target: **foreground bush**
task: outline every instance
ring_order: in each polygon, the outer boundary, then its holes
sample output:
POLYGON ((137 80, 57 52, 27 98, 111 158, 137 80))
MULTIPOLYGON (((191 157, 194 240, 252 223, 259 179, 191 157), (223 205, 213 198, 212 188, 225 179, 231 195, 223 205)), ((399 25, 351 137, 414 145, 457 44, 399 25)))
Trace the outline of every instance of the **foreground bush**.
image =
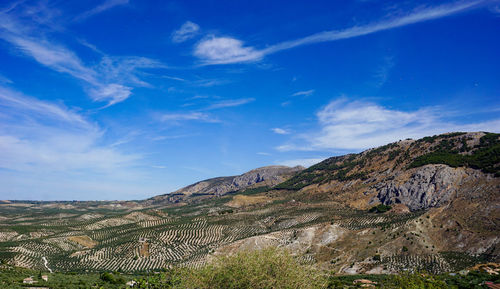
POLYGON ((296 288, 326 288, 327 284, 326 277, 319 271, 309 266, 303 265, 298 262, 286 251, 274 248, 270 248, 259 251, 247 252, 238 253, 232 256, 216 258, 213 262, 197 269, 189 268, 178 268, 166 273, 163 280, 159 282, 138 282, 147 286, 153 283, 160 285, 153 288, 195 288, 199 289, 232 288, 244 289, 275 288, 291 289, 296 288))
POLYGON ((419 288, 426 289, 438 289, 455 288, 459 287, 451 287, 443 280, 438 279, 433 276, 430 276, 418 274, 401 274, 393 276, 390 288, 415 289, 419 288))

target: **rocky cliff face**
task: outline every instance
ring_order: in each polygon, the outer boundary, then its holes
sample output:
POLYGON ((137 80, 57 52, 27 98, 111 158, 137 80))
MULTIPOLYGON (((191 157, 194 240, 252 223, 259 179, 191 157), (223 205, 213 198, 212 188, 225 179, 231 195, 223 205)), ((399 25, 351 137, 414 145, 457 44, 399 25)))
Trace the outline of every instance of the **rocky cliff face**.
POLYGON ((382 182, 375 185, 377 191, 377 195, 376 199, 382 203, 387 205, 396 204, 405 204, 412 211, 416 210, 427 209, 434 207, 439 207, 449 202, 450 198, 454 195, 461 184, 464 177, 471 177, 462 168, 454 168, 444 165, 428 165, 419 168, 412 174, 408 180, 401 183, 395 180, 387 182, 382 182))
POLYGON ((261 186, 268 186, 270 187, 285 181, 297 173, 303 170, 305 167, 298 166, 294 167, 280 166, 267 166, 252 170, 241 175, 226 177, 221 177, 204 180, 180 189, 170 194, 162 195, 152 198, 156 202, 167 200, 173 202, 177 202, 187 200, 187 198, 202 197, 221 196, 228 193, 252 187, 261 186))

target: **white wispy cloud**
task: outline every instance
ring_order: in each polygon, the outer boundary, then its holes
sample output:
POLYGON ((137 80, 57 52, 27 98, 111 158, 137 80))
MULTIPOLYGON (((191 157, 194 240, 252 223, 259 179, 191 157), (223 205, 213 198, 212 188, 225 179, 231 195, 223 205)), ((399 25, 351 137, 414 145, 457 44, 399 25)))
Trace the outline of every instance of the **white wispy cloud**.
POLYGON ((271 156, 271 154, 266 152, 258 152, 255 154, 266 156, 271 156))
POLYGON ((211 36, 201 41, 195 46, 194 55, 199 58, 206 64, 223 64, 252 62, 261 60, 264 56, 285 50, 305 45, 323 42, 328 42, 357 37, 418 23, 445 17, 479 7, 489 1, 485 0, 477 1, 460 1, 442 5, 417 9, 405 15, 396 17, 389 17, 388 19, 363 25, 359 25, 340 30, 333 30, 320 32, 298 39, 283 42, 260 49, 250 46, 245 46, 241 40, 229 37, 219 37, 211 36))
POLYGON ((192 100, 205 99, 213 98, 211 97, 213 96, 204 95, 196 95, 190 98, 188 99, 192 100))
POLYGON ((219 120, 209 114, 200 112, 188 112, 184 113, 165 113, 160 115, 159 120, 163 122, 167 122, 174 123, 181 121, 198 121, 212 123, 219 122, 219 120))
POLYGON ((196 135, 197 134, 181 134, 177 135, 163 135, 152 137, 151 140, 155 141, 159 141, 168 140, 184 138, 188 137, 192 137, 196 135))
POLYGON ((490 11, 493 13, 500 15, 500 5, 496 5, 498 6, 494 6, 490 7, 490 11))
POLYGON ((167 79, 175 80, 178 81, 182 82, 186 82, 187 80, 183 78, 174 76, 163 75, 160 77, 167 79))
POLYGON ((213 110, 222 108, 235 107, 239 106, 255 101, 255 99, 253 98, 247 98, 243 99, 231 99, 212 103, 203 110, 213 110))
POLYGON ((316 164, 326 159, 327 158, 303 158, 301 159, 296 159, 281 161, 277 162, 278 165, 282 165, 291 167, 300 166, 306 167, 306 168, 316 164))
POLYGON ((184 42, 196 36, 199 32, 200 28, 197 24, 190 21, 186 21, 180 28, 172 33, 172 41, 175 43, 179 43, 184 42))
POLYGON ((130 164, 141 157, 138 155, 129 155, 123 154, 109 146, 99 145, 104 132, 97 124, 89 121, 81 115, 61 105, 26 96, 20 93, 4 87, 0 87, 0 107, 5 108, 0 129, 0 168, 24 172, 79 170, 87 169, 102 173, 110 173, 114 169, 130 164))
POLYGON ((11 80, 4 76, 0 74, 0 83, 9 84, 13 83, 12 80, 11 80))
POLYGON ((119 84, 109 84, 107 85, 103 85, 93 88, 89 90, 89 95, 96 101, 106 101, 109 103, 105 106, 110 106, 123 101, 127 99, 131 94, 132 88, 119 84))
POLYGON ((224 79, 202 79, 200 80, 192 81, 192 84, 196 86, 205 87, 211 87, 215 86, 229 83, 231 81, 224 79))
POLYGON ((40 118, 53 120, 58 122, 69 123, 88 130, 95 130, 95 126, 85 120, 82 116, 62 106, 47 102, 38 100, 34 98, 26 96, 18 92, 0 85, 0 106, 9 109, 5 112, 10 116, 14 116, 16 113, 20 114, 20 120, 29 116, 33 118, 40 118))
POLYGON ((91 67, 92 72, 97 76, 97 80, 89 83, 91 89, 87 89, 91 98, 95 101, 107 102, 107 106, 116 104, 125 100, 131 95, 134 87, 151 87, 150 84, 142 79, 143 70, 147 69, 168 68, 158 61, 148 58, 132 56, 128 57, 113 57, 104 55, 98 65, 91 67))
POLYGON ((206 64, 225 64, 243 62, 250 62, 259 60, 266 54, 261 51, 259 51, 252 47, 244 45, 243 41, 229 37, 219 37, 211 36, 202 40, 195 46, 194 55, 201 59, 206 64))
POLYGON ((310 95, 314 94, 315 90, 314 89, 310 89, 312 90, 300 91, 296 92, 291 95, 293 96, 312 96, 310 95))
POLYGON ((107 130, 80 112, 68 108, 61 103, 41 100, 0 85, 0 171, 0 182, 2 186, 2 197, 9 199, 25 198, 30 199, 108 199, 113 198, 134 199, 143 197, 166 187, 150 182, 151 170, 144 170, 150 167, 140 152, 127 153, 117 143, 107 144, 113 141, 107 130))
POLYGON ((362 101, 349 101, 345 98, 333 101, 324 107, 316 114, 318 120, 319 130, 303 133, 290 142, 276 148, 281 151, 289 151, 300 150, 311 151, 334 150, 360 150, 378 146, 406 138, 414 138, 454 131, 487 131, 498 132, 500 128, 500 118, 487 121, 471 123, 459 123, 447 120, 441 109, 430 107, 426 107, 412 111, 405 111, 384 107, 374 103, 362 101))
MULTIPOLYGON (((103 79, 107 82, 117 81, 131 84, 132 85, 144 87, 150 87, 150 84, 140 78, 142 77, 144 69, 165 69, 169 67, 158 60, 144 57, 132 56, 121 56, 119 57, 104 55, 98 65, 94 69, 98 72, 100 79, 103 79)), ((178 78, 175 80, 182 80, 178 78)))
POLYGON ((379 66, 374 75, 375 81, 376 81, 375 86, 379 87, 383 86, 387 81, 389 77, 389 74, 391 70, 394 66, 395 65, 393 57, 386 57, 383 59, 383 63, 379 66))
MULTIPOLYGON (((196 121, 210 123, 216 123, 221 122, 217 117, 213 115, 206 112, 208 111, 225 108, 234 107, 240 106, 246 104, 255 100, 256 99, 250 98, 244 99, 231 99, 220 101, 214 102, 203 108, 195 110, 185 112, 163 113, 156 115, 156 119, 162 122, 167 122, 173 124, 178 124, 184 121, 196 121)), ((212 97, 206 97, 194 96, 193 100, 199 99, 204 100, 208 98, 214 98, 212 97)), ((194 103, 183 104, 184 107, 190 106, 194 106, 194 103)))
POLYGON ((0 37, 9 42, 20 51, 26 55, 31 57, 39 63, 52 69, 58 72, 69 74, 74 77, 89 83, 96 83, 96 72, 85 66, 79 58, 74 53, 60 45, 54 44, 42 39, 30 37, 31 36, 20 34, 7 33, 0 33, 0 37))
POLYGON ((158 165, 155 165, 151 166, 152 168, 159 169, 165 169, 168 167, 164 166, 158 165))
POLYGON ((133 87, 149 87, 148 83, 142 80, 140 76, 143 69, 158 68, 165 68, 167 67, 158 61, 142 57, 115 57, 103 55, 100 62, 96 65, 85 64, 73 51, 62 45, 48 40, 40 35, 39 31, 29 23, 25 23, 16 18, 16 14, 11 10, 0 10, 0 38, 6 41, 24 55, 33 59, 40 64, 58 72, 70 75, 79 80, 83 81, 90 96, 93 100, 107 102, 109 106, 125 100, 132 94, 133 87))
POLYGON ((274 133, 284 135, 291 133, 289 131, 281 128, 273 128, 271 129, 274 133))
POLYGON ((80 21, 91 17, 101 13, 117 6, 124 5, 129 3, 129 0, 106 0, 97 6, 91 9, 86 11, 75 17, 75 21, 80 21))

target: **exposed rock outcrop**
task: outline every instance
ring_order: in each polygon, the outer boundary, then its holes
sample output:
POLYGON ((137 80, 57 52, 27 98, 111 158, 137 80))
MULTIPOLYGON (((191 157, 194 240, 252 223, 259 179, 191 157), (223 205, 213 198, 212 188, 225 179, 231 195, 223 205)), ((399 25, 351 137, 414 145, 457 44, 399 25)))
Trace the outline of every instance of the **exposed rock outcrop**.
POLYGON ((444 165, 427 165, 417 169, 411 176, 409 180, 401 184, 398 180, 394 180, 377 184, 377 197, 381 203, 388 205, 402 203, 409 207, 411 211, 441 206, 449 201, 451 197, 457 190, 466 174, 463 168, 454 168, 444 165))

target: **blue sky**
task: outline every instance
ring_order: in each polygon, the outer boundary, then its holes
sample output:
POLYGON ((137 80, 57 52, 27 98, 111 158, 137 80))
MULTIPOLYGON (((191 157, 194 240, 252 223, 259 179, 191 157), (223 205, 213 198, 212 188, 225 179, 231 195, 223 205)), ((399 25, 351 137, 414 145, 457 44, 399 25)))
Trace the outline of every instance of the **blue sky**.
POLYGON ((217 176, 234 175, 265 165, 309 165, 331 156, 359 151, 409 137, 414 138, 451 131, 500 131, 500 1, 314 1, 245 1, 147 1, 127 0, 45 1, 2 1, 0 7, 0 199, 84 200, 139 199, 169 192, 199 180, 217 176))

